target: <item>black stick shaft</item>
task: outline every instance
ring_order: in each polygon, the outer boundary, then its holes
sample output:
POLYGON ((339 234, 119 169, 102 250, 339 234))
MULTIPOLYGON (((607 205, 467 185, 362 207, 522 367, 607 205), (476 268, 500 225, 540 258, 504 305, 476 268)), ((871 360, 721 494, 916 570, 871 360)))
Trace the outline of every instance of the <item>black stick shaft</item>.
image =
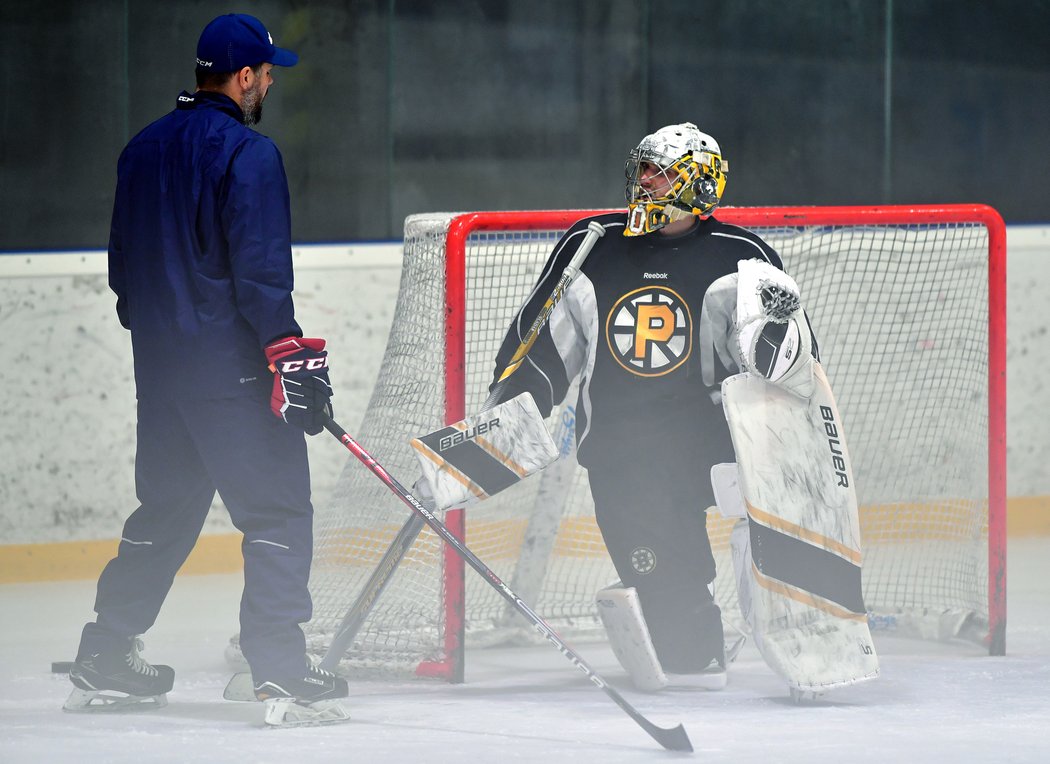
POLYGON ((550 626, 525 603, 486 565, 429 510, 394 478, 361 446, 333 420, 326 418, 325 427, 335 437, 425 522, 430 527, 491 586, 520 613, 554 646, 596 686, 601 689, 656 741, 669 750, 692 751, 691 743, 682 724, 672 728, 658 727, 643 716, 617 691, 602 679, 573 648, 568 645, 550 626))
POLYGON ((363 588, 359 596, 341 622, 320 664, 321 668, 334 671, 392 577, 394 572, 425 525, 424 521, 418 513, 412 513, 401 528, 363 588))

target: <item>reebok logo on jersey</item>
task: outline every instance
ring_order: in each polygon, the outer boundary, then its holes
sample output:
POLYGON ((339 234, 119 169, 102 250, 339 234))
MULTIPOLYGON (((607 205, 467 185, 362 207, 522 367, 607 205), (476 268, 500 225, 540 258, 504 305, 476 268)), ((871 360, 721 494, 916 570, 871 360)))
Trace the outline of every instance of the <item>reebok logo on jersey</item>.
POLYGON ((643 279, 668 279, 668 273, 654 273, 647 272, 643 273, 643 279))
POLYGON ((674 370, 688 358, 691 352, 692 324, 688 306, 678 293, 668 287, 652 285, 635 290, 621 297, 609 312, 606 322, 606 337, 609 349, 620 365, 633 374, 641 376, 661 376, 674 370))

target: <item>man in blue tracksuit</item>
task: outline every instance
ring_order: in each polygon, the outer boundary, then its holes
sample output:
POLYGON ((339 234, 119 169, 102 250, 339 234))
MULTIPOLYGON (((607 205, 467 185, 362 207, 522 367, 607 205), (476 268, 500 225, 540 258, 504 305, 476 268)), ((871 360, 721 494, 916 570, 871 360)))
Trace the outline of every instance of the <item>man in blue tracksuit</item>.
POLYGON ((216 18, 203 31, 197 48, 197 91, 178 95, 175 110, 145 128, 127 145, 120 158, 109 249, 109 278, 120 323, 131 332, 138 401, 136 487, 140 507, 126 520, 117 554, 100 576, 95 606, 97 621, 85 625, 71 679, 76 688, 65 707, 72 711, 149 702, 161 705, 173 682, 173 669, 141 660, 136 637, 152 626, 175 575, 196 542, 217 490, 243 535, 244 587, 241 608, 241 644, 260 698, 291 697, 302 703, 346 696, 346 680, 309 666, 301 624, 312 616, 307 586, 312 552, 312 504, 304 433, 320 433, 331 397, 324 340, 305 338, 293 314, 289 195, 281 155, 273 142, 250 128, 259 120, 275 66, 294 66, 299 56, 275 46, 259 19, 237 13, 216 18))

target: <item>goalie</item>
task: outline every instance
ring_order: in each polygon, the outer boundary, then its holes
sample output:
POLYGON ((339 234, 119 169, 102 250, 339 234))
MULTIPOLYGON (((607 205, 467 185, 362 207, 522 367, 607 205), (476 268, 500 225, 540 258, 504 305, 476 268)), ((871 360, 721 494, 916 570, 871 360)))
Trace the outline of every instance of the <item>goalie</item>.
POLYGON ((521 367, 507 381, 502 401, 528 391, 545 417, 565 396, 572 381, 579 379, 576 432, 578 462, 587 469, 599 527, 621 583, 599 594, 600 608, 615 645, 640 640, 643 657, 635 662, 630 651, 617 650, 640 686, 652 689, 666 682, 665 672, 690 676, 693 682, 718 689, 725 681, 725 650, 721 616, 710 589, 716 570, 706 531, 705 508, 714 503, 707 473, 712 464, 733 460, 731 440, 719 403, 718 382, 734 370, 712 355, 711 382, 703 384, 696 336, 705 293, 719 278, 735 272, 739 259, 759 258, 779 269, 780 257, 753 233, 722 223, 710 215, 722 198, 728 167, 715 140, 690 123, 667 126, 644 138, 626 160, 628 212, 580 220, 558 242, 528 300, 514 319, 495 361, 496 372, 505 368, 594 221, 606 229, 550 317, 521 367))
POLYGON ((715 503, 710 474, 713 465, 735 462, 733 439, 721 406, 722 382, 742 369, 763 371, 762 384, 776 383, 800 401, 812 392, 816 344, 799 304, 798 291, 767 289, 768 304, 746 301, 756 315, 774 307, 777 321, 790 315, 791 323, 751 321, 737 333, 738 265, 764 284, 785 285, 780 256, 753 232, 719 222, 712 214, 722 199, 728 168, 717 142, 690 123, 667 126, 644 138, 627 158, 627 211, 578 221, 558 242, 528 300, 515 317, 496 358, 497 380, 594 222, 606 230, 542 328, 524 363, 505 383, 503 402, 528 391, 544 417, 565 397, 572 381, 579 380, 576 433, 578 462, 587 469, 599 527, 620 581, 597 595, 599 610, 618 658, 640 689, 654 690, 671 683, 714 689, 725 687, 727 659, 721 614, 712 594, 715 566, 706 527, 706 509, 715 503), (744 338, 751 344, 741 353, 744 338))

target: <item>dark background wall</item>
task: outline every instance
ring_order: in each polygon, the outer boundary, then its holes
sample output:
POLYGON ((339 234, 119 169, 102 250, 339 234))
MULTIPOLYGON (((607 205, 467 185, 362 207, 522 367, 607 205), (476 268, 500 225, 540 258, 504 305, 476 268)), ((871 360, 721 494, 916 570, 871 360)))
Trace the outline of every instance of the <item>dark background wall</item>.
POLYGON ((3 100, 0 122, 0 250, 105 247, 117 155, 131 135, 170 109, 180 89, 192 90, 195 44, 202 26, 219 13, 241 10, 262 18, 278 44, 301 54, 298 67, 278 71, 260 129, 276 140, 284 155, 293 201, 293 236, 299 242, 400 238, 404 216, 422 211, 612 206, 622 204, 623 158, 644 134, 664 124, 690 120, 717 138, 732 167, 725 202, 732 205, 981 202, 992 204, 1012 223, 1050 223, 1050 0, 723 0, 354 0, 266 0, 230 5, 200 0, 45 0, 0 0, 3 100))

